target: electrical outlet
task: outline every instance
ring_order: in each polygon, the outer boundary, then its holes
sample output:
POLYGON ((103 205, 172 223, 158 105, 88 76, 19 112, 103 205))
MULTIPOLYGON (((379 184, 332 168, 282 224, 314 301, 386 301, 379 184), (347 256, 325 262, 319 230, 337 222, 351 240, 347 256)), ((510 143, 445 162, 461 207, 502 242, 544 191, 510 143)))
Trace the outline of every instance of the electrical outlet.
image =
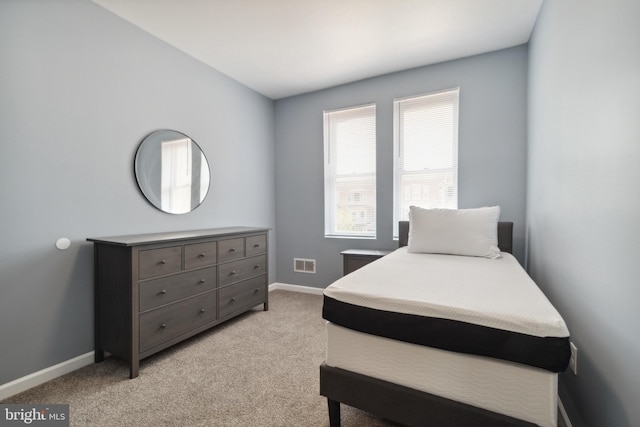
POLYGON ((574 343, 570 341, 570 346, 571 354, 569 364, 569 366, 574 375, 577 375, 577 364, 578 350, 574 343))

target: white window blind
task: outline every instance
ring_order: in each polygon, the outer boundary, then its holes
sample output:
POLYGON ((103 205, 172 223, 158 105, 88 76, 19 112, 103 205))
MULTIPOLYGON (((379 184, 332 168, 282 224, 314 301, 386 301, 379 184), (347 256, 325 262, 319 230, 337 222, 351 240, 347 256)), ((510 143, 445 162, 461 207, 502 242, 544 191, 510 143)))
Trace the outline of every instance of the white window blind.
POLYGON ((422 96, 394 100, 394 238, 398 238, 398 220, 408 220, 409 207, 413 205, 428 208, 457 208, 458 109, 459 87, 422 96))
POLYGON ((373 104, 340 110, 324 112, 325 196, 325 237, 342 237, 375 238, 376 234, 376 106, 373 104))

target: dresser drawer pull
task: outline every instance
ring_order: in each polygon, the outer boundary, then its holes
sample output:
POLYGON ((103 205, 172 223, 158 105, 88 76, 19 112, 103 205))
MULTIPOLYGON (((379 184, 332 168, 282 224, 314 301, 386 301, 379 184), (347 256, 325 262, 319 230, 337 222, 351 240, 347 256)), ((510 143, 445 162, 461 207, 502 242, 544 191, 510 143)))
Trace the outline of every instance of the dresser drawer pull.
POLYGON ((234 270, 230 272, 229 275, 231 276, 236 275, 236 271, 234 270))
POLYGON ((206 309, 205 311, 205 308, 201 308, 200 311, 200 313, 205 313, 206 309))
POLYGON ((254 264, 254 269, 259 269, 260 267, 259 263, 258 265, 257 263, 255 266, 254 264))
POLYGON ((254 244, 253 248, 254 246, 254 248, 258 248, 261 246, 258 244, 254 244))
POLYGON ((260 292, 260 288, 256 288, 254 291, 254 293, 259 293, 260 292))
POLYGON ((168 292, 164 289, 160 291, 159 294, 164 295, 168 292))
POLYGON ((230 248, 229 251, 231 253, 235 252, 237 250, 234 248, 230 248))
POLYGON ((235 302, 236 298, 234 297, 233 296, 230 300, 231 303, 235 302))
POLYGON ((161 329, 166 329, 167 326, 166 323, 162 323, 160 326, 161 329))
POLYGON ((162 265, 166 264, 166 260, 163 259, 159 261, 159 264, 163 264, 162 265))
POLYGON ((198 283, 201 284, 203 284, 207 281, 203 278, 201 279, 200 279, 198 283))
POLYGON ((198 258, 204 258, 206 255, 204 253, 200 253, 198 256, 198 258))

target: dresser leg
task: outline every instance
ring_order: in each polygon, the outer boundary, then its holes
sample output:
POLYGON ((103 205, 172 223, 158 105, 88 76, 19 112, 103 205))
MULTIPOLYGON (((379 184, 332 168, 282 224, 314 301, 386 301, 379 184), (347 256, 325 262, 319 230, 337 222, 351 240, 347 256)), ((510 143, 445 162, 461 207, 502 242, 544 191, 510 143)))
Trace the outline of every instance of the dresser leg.
POLYGON ((94 362, 97 363, 104 361, 104 350, 100 349, 95 349, 94 354, 94 362))
POLYGON ((137 359, 130 362, 130 380, 139 376, 139 359, 138 361, 137 359))

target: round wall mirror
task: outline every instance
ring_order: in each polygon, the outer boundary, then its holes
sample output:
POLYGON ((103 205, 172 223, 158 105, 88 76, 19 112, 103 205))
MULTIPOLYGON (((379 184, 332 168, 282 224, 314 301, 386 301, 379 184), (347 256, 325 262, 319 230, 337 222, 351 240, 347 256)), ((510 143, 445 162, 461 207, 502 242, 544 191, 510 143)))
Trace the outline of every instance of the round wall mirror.
POLYGON ((142 193, 153 206, 167 213, 176 214, 188 213, 200 205, 204 200, 208 192, 210 183, 210 171, 208 162, 200 147, 189 137, 179 132, 171 130, 159 130, 148 135, 140 144, 136 152, 134 164, 136 180, 142 193))

